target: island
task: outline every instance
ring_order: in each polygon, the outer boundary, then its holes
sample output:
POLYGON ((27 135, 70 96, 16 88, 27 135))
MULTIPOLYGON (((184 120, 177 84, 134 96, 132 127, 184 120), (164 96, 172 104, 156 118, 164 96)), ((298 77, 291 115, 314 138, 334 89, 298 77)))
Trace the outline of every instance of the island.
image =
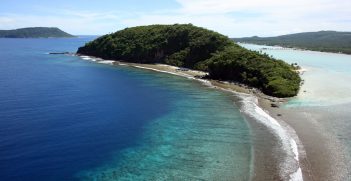
POLYGON ((0 30, 0 38, 67 38, 76 37, 63 31, 58 28, 54 27, 31 27, 29 28, 25 28, 10 30, 0 30))
POLYGON ((347 54, 351 54, 351 32, 324 31, 319 31, 317 32, 308 32, 292 34, 285 35, 273 37, 259 37, 257 36, 241 38, 233 38, 233 40, 237 42, 250 43, 262 45, 267 45, 274 46, 276 45, 284 47, 304 49, 308 50, 325 52, 342 53, 347 54))
POLYGON ((227 37, 216 32, 189 24, 176 24, 172 25, 153 25, 128 28, 109 34, 102 36, 78 49, 77 54, 98 57, 98 58, 145 64, 160 63, 209 72, 206 78, 225 81, 231 81, 241 83, 259 89, 265 94, 276 97, 288 97, 295 96, 299 90, 301 79, 296 69, 296 66, 285 63, 284 61, 275 59, 266 54, 248 50, 238 45, 227 37))

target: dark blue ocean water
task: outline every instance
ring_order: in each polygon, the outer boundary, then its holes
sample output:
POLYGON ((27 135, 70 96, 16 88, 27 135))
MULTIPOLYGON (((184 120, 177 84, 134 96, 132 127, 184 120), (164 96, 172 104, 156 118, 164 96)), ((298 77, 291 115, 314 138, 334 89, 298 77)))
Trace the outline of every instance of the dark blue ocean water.
POLYGON ((194 81, 166 74, 126 67, 116 67, 85 61, 76 56, 58 55, 49 55, 47 52, 76 51, 78 47, 96 37, 82 37, 69 39, 0 39, 0 181, 15 180, 110 180, 123 178, 128 180, 163 179, 199 179, 230 178, 234 176, 245 180, 249 178, 252 165, 252 150, 249 129, 238 108, 232 101, 232 95, 211 89, 194 81))

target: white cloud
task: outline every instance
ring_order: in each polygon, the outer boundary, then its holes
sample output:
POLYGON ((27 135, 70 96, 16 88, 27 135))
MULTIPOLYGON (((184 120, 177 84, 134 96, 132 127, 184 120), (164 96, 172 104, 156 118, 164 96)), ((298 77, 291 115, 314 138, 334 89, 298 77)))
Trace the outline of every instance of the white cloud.
MULTIPOLYGON (((176 0, 182 5, 181 11, 185 13, 215 14, 232 12, 239 11, 255 11, 271 13, 276 12, 283 12, 290 11, 294 10, 300 12, 304 12, 304 13, 317 11, 331 9, 331 10, 340 10, 340 8, 346 10, 350 7, 351 1, 347 0, 284 0, 245 0, 243 1, 231 0, 176 0)), ((338 13, 337 11, 333 13, 338 13)))
POLYGON ((251 36, 255 35, 264 36, 269 36, 306 31, 331 30, 347 31, 351 29, 351 0, 246 0, 242 1, 234 0, 175 0, 180 4, 180 8, 174 9, 163 9, 146 13, 147 12, 130 12, 126 10, 110 12, 98 11, 78 11, 74 9, 68 10, 62 10, 48 11, 49 16, 44 16, 21 14, 0 15, 0 27, 8 29, 29 26, 57 26, 68 32, 75 34, 103 34, 115 31, 122 28, 132 26, 156 24, 190 23, 208 28, 233 37, 251 36))
POLYGON ((0 16, 0 25, 1 29, 12 29, 26 27, 58 27, 65 31, 69 33, 78 35, 81 34, 104 34, 112 32, 122 28, 123 27, 118 27, 118 24, 113 22, 118 21, 118 20, 124 16, 119 17, 114 13, 103 12, 105 13, 95 12, 80 11, 62 10, 56 10, 54 13, 48 16, 31 15, 23 14, 7 14, 0 16))
POLYGON ((328 0, 279 0, 247 0, 243 1, 229 0, 176 0, 182 7, 171 13, 162 13, 144 14, 140 16, 122 21, 128 26, 134 26, 142 24, 153 24, 158 23, 162 24, 177 23, 192 23, 196 25, 203 26, 220 32, 232 37, 250 36, 254 35, 269 36, 305 31, 336 30, 345 31, 351 29, 351 13, 349 13, 351 6, 351 0, 340 0, 336 1, 328 0))
POLYGON ((7 17, 0 17, 0 24, 4 24, 13 23, 15 20, 11 18, 7 17))

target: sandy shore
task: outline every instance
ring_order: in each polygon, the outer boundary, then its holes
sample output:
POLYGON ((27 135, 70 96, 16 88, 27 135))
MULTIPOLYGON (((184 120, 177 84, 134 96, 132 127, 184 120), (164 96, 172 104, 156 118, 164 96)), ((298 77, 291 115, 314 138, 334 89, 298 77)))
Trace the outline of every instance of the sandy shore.
POLYGON ((300 152, 300 162, 304 177, 304 180, 323 181, 335 180, 339 181, 348 180, 348 167, 344 160, 349 159, 343 154, 347 152, 345 148, 334 135, 330 134, 330 131, 325 129, 319 122, 323 119, 330 121, 326 114, 326 113, 300 108, 272 108, 269 101, 261 100, 259 105, 261 106, 270 113, 270 115, 276 119, 288 124, 291 127, 298 137, 300 141, 299 146, 303 152, 300 152), (319 116, 318 120, 314 119, 319 116))
MULTIPOLYGON (((280 180, 279 173, 276 171, 279 170, 279 163, 272 161, 270 162, 266 160, 275 160, 276 156, 272 154, 278 146, 279 139, 273 135, 266 129, 262 130, 262 125, 260 125, 255 121, 248 118, 250 124, 256 134, 256 137, 254 141, 256 146, 255 151, 255 172, 252 180, 280 180), (265 141, 260 139, 261 136, 263 136, 265 140, 271 140, 269 141, 265 141)), ((242 84, 236 83, 227 82, 215 80, 204 80, 209 82, 212 87, 222 90, 230 91, 240 93, 255 95, 258 99, 259 105, 267 111, 271 109, 271 104, 277 105, 284 104, 288 99, 275 98, 264 94, 255 88, 251 88, 242 84)), ((168 73, 185 77, 196 79, 208 74, 205 72, 187 69, 180 69, 179 67, 162 64, 147 64, 129 63, 116 61, 112 63, 115 65, 129 66, 139 68, 147 69, 155 71, 168 73)), ((303 168, 304 180, 311 180, 310 165, 305 165, 300 163, 301 168, 303 168)), ((299 147, 302 153, 299 154, 301 158, 299 159, 305 160, 304 155, 304 150, 300 143, 299 139, 297 136, 293 139, 298 140, 299 147)), ((279 120, 280 124, 284 124, 286 129, 291 129, 286 123, 282 123, 282 121, 275 116, 279 120)), ((293 131, 292 135, 296 135, 293 131)))
MULTIPOLYGON (((272 117, 276 119, 287 131, 290 136, 293 137, 297 144, 298 150, 299 164, 302 170, 304 181, 325 180, 338 180, 335 173, 331 167, 335 166, 335 161, 332 155, 333 151, 323 143, 332 141, 322 134, 322 131, 303 114, 298 110, 285 109, 281 107, 289 100, 285 99, 276 98, 265 95, 258 90, 241 84, 212 80, 208 80, 214 88, 248 94, 255 95, 258 99, 258 105, 272 117)), ((197 78, 205 76, 208 73, 199 71, 185 69, 181 69, 178 67, 162 64, 147 64, 129 63, 118 61, 111 61, 98 59, 94 58, 94 60, 102 63, 120 66, 129 66, 139 68, 147 69, 155 71, 168 73, 190 78, 197 78)), ((280 167, 276 164, 272 163, 267 164, 268 160, 273 158, 272 153, 274 148, 267 148, 266 144, 265 147, 264 154, 257 150, 258 152, 255 161, 255 175, 252 180, 279 180, 277 173, 273 173, 280 167)), ((269 140, 273 143, 275 138, 272 136, 267 135, 269 140)), ((258 127, 257 131, 261 131, 258 127)))

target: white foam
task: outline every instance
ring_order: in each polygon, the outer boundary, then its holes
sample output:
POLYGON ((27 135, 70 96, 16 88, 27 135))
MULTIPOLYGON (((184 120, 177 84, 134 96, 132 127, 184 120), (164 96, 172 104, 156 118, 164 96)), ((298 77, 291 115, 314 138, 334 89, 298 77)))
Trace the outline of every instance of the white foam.
POLYGON ((290 140, 290 144, 293 152, 295 156, 294 155, 295 160, 299 161, 299 157, 298 148, 296 143, 294 139, 291 138, 290 140))
POLYGON ((297 171, 290 175, 290 181, 303 181, 302 171, 300 167, 299 167, 297 171))
MULTIPOLYGON (((303 180, 302 171, 300 167, 299 167, 297 171, 291 174, 290 175, 290 181, 301 181, 303 180)), ((299 154, 297 145, 295 140, 291 138, 290 140, 290 144, 293 152, 295 156, 294 157, 295 160, 298 161, 299 161, 299 154)))
MULTIPOLYGON (((286 130, 272 117, 261 108, 258 105, 258 99, 250 94, 240 93, 227 89, 216 87, 222 90, 234 93, 243 97, 244 107, 244 112, 262 123, 269 128, 273 130, 280 140, 281 141, 283 150, 291 157, 296 161, 297 169, 295 172, 291 173, 290 168, 291 168, 290 164, 293 164, 286 159, 283 164, 282 176, 286 176, 283 174, 289 172, 292 174, 288 175, 290 177, 289 181, 303 181, 302 171, 299 165, 299 157, 298 148, 295 140, 289 136, 286 130)), ((177 73, 166 71, 150 68, 139 66, 135 66, 133 67, 145 69, 176 75, 185 77, 199 81, 206 85, 210 87, 214 87, 210 81, 201 79, 185 74, 181 73, 177 73)))
POLYGON ((81 59, 95 62, 97 60, 89 56, 80 56, 81 59))
MULTIPOLYGON (((253 112, 251 109, 246 109, 245 113, 247 113, 256 119, 260 121, 269 128, 273 130, 278 137, 282 143, 282 147, 287 153, 291 157, 293 157, 296 162, 298 168, 297 168, 296 172, 291 173, 289 176, 290 177, 289 181, 303 181, 302 171, 299 165, 299 157, 298 148, 295 140, 289 136, 286 130, 272 117, 261 108, 258 105, 258 99, 250 94, 240 93, 227 89, 216 87, 224 91, 235 93, 237 95, 242 95, 244 98, 244 103, 246 103, 247 108, 250 104, 254 110, 253 112)), ((196 80, 210 87, 214 87, 210 81, 202 79, 196 78, 187 74, 177 73, 166 71, 150 68, 139 66, 134 66, 134 67, 151 70, 180 76, 186 77, 190 79, 196 80)), ((283 173, 292 172, 288 169, 290 168, 290 163, 286 159, 284 165, 283 163, 284 168, 283 173)))
POLYGON ((278 138, 281 143, 282 149, 286 152, 287 156, 281 164, 281 168, 280 173, 283 178, 290 177, 290 181, 303 181, 301 169, 299 165, 299 160, 298 149, 295 139, 291 138, 287 131, 278 123, 278 121, 273 118, 261 108, 257 105, 258 99, 250 94, 249 96, 242 96, 243 107, 241 111, 258 121, 264 125, 272 131, 278 138), (291 168, 294 168, 294 166, 297 167, 297 170, 291 174, 291 168))
POLYGON ((210 81, 202 79, 197 78, 193 78, 198 81, 199 81, 205 85, 210 87, 214 87, 210 81))
POLYGON ((112 64, 116 61, 108 60, 101 60, 103 61, 99 61, 97 62, 103 64, 114 65, 112 64))
MULTIPOLYGON (((278 122, 278 121, 273 118, 261 108, 258 106, 258 102, 257 98, 249 94, 240 93, 227 89, 216 87, 217 88, 226 91, 234 93, 242 96, 244 105, 242 111, 259 121, 274 132, 277 135, 281 142, 283 151, 286 151, 287 155, 293 158, 296 162, 297 166, 297 170, 289 175, 290 177, 289 181, 303 181, 302 171, 299 165, 299 157, 298 148, 295 140, 289 136, 282 126, 278 122)), ((177 73, 151 68, 141 66, 133 65, 133 67, 150 70, 158 72, 166 73, 180 76, 199 81, 206 85, 210 87, 214 87, 210 81, 197 78, 187 74, 181 73, 177 73)), ((289 173, 290 163, 287 158, 282 165, 283 169, 281 175, 284 176, 287 171, 289 173)), ((116 61, 109 60, 97 61, 100 63, 111 64, 111 65, 116 61)), ((96 60, 86 56, 81 56, 82 59, 89 60, 96 60)), ((125 64, 118 64, 121 65, 127 65, 125 64)))

